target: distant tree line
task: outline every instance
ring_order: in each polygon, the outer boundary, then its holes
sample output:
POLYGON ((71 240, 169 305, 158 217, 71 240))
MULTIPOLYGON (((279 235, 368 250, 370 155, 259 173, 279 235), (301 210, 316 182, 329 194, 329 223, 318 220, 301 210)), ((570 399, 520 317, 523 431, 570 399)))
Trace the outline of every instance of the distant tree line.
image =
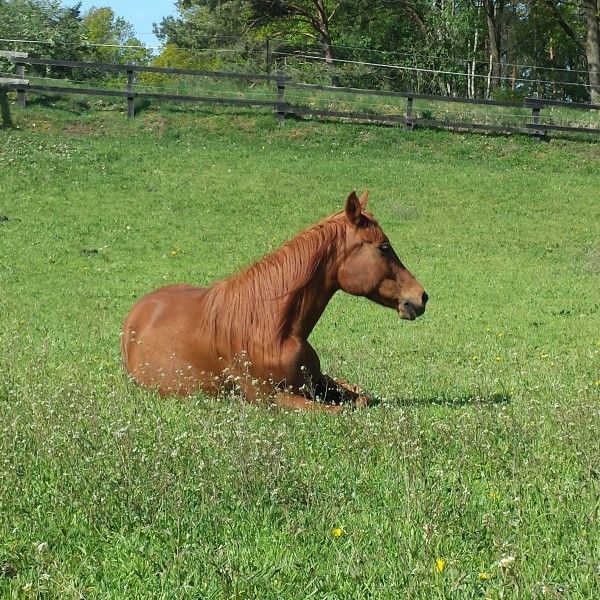
MULTIPOLYGON (((114 11, 108 7, 93 8, 82 14, 81 2, 71 7, 64 7, 59 0, 0 0, 0 49, 29 52, 31 56, 52 59, 96 62, 148 64, 152 57, 152 51, 144 46, 135 36, 132 26, 123 19, 115 15, 114 11)), ((40 74, 53 77, 66 76, 65 69, 48 67, 40 74)), ((98 71, 92 74, 88 72, 80 74, 82 78, 112 77, 98 71)), ((6 60, 0 64, 0 71, 5 72, 11 67, 6 60)), ((35 74, 36 70, 32 65, 28 71, 35 74)))
MULTIPOLYGON (((164 46, 154 53, 137 40, 131 26, 108 8, 95 8, 82 14, 80 4, 65 9, 58 0, 0 0, 0 38, 48 40, 44 56, 116 62, 149 63, 159 66, 212 69, 279 70, 329 84, 405 91, 409 86, 420 92, 483 98, 517 98, 527 95, 600 103, 600 0, 176 0, 176 16, 164 17, 154 30, 164 46)), ((6 50, 8 42, 0 42, 6 50)))

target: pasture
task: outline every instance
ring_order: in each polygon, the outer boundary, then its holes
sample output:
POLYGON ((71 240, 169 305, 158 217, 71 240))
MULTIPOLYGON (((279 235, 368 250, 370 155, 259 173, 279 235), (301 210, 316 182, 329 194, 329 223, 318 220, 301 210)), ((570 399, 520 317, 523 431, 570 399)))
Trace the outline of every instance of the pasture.
POLYGON ((4 598, 329 598, 595 598, 600 589, 600 145, 585 139, 537 144, 526 138, 415 131, 409 134, 396 127, 289 120, 278 129, 271 113, 237 109, 147 107, 132 121, 102 104, 57 103, 52 107, 39 103, 11 115, 13 126, 0 130, 0 594, 4 598), (338 292, 310 337, 326 371, 363 387, 379 400, 375 407, 341 414, 297 413, 247 405, 232 397, 166 400, 132 385, 122 372, 118 332, 134 300, 160 285, 182 282, 204 285, 235 272, 311 224, 340 209, 349 191, 371 188, 369 205, 402 259, 431 296, 425 315, 414 322, 400 321, 396 312, 338 292))

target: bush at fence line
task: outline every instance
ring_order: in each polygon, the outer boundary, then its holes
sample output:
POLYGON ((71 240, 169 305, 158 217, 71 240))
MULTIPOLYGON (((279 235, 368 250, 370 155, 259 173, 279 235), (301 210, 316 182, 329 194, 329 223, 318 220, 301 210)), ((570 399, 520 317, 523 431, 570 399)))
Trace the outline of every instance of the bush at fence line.
POLYGON ((522 89, 513 89, 507 86, 503 86, 496 90, 493 94, 493 100, 506 101, 511 101, 520 102, 525 99, 526 95, 525 91, 522 89))
MULTIPOLYGON (((156 67, 165 68, 199 70, 210 70, 210 65, 205 64, 203 56, 186 49, 179 48, 173 45, 166 45, 160 54, 153 59, 151 66, 156 67)), ((181 79, 181 76, 177 76, 165 73, 159 73, 145 72, 140 74, 139 79, 139 83, 150 86, 160 86, 171 85, 181 79)))

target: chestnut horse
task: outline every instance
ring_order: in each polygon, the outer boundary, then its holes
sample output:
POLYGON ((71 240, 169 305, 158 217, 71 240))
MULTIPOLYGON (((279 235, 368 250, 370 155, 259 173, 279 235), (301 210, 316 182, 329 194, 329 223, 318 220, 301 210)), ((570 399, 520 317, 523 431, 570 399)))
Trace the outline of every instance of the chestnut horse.
POLYGON ((122 349, 126 369, 140 385, 158 390, 161 395, 190 395, 199 390, 213 396, 229 386, 237 388, 250 403, 266 397, 277 405, 301 409, 314 407, 340 412, 339 401, 350 400, 363 404, 369 399, 344 381, 332 379, 321 373, 319 357, 308 341, 308 337, 335 292, 340 289, 353 295, 364 296, 381 305, 396 310, 401 318, 411 320, 423 314, 428 297, 421 285, 403 265, 373 215, 366 211, 368 189, 359 200, 354 191, 348 196, 344 210, 305 230, 274 252, 236 275, 205 288, 182 285, 172 285, 155 290, 139 300, 126 318, 122 335, 122 349))

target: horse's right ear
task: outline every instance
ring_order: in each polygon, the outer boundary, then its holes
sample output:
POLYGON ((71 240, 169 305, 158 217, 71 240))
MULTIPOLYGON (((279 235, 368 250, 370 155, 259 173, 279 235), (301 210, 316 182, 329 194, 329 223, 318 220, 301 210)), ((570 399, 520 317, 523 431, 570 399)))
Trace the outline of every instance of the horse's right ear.
POLYGON ((351 223, 356 226, 359 222, 362 211, 361 203, 356 194, 354 190, 347 198, 346 202, 345 211, 346 216, 351 223))

